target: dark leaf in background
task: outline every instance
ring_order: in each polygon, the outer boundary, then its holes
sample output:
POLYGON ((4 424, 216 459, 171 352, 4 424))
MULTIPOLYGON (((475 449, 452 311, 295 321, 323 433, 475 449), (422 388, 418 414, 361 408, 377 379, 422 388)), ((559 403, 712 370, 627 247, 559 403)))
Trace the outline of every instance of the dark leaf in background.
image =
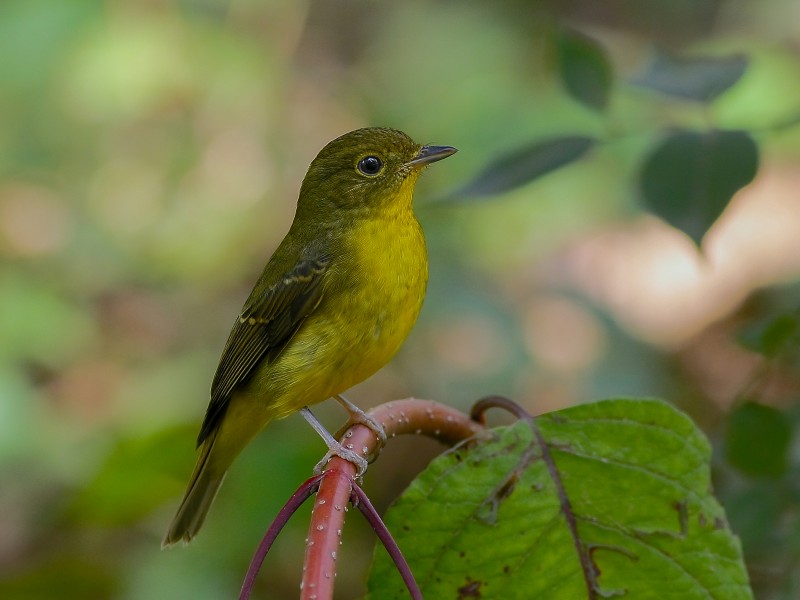
POLYGON ((123 526, 137 521, 171 498, 177 498, 183 486, 183 475, 190 466, 193 456, 186 448, 191 448, 195 429, 193 425, 169 428, 136 438, 122 438, 118 440, 95 475, 73 500, 68 509, 68 515, 73 521, 105 526, 123 526))
POLYGON ((670 95, 686 99, 704 102, 709 102, 727 90, 739 80, 747 68, 748 60, 746 56, 739 54, 723 57, 710 57, 680 58, 657 52, 647 71, 633 80, 633 84, 655 90, 670 95))
POLYGON ((786 537, 777 533, 781 528, 782 514, 790 504, 781 489, 782 485, 781 481, 763 479, 755 480, 750 479, 745 485, 737 486, 736 491, 724 499, 724 504, 731 526, 740 538, 746 555, 760 556, 762 560, 765 554, 781 553, 781 546, 786 544, 786 537), (782 542, 777 541, 780 537, 784 538, 782 542))
MULTIPOLYGON (((81 555, 86 549, 73 547, 69 553, 50 559, 44 558, 36 567, 29 569, 14 568, 10 573, 3 573, 0 577, 0 597, 6 600, 50 600, 54 598, 61 600, 79 600, 121 597, 119 578, 108 565, 81 555)), ((48 547, 48 551, 52 552, 52 547, 48 547)))
POLYGON ((685 232, 698 244, 707 231, 724 210, 735 193, 750 182, 756 174, 758 165, 758 149, 755 142, 749 134, 743 131, 726 131, 692 132, 682 131, 673 134, 663 141, 645 161, 641 174, 641 187, 646 207, 673 226, 685 232))
POLYGON ((744 346, 769 358, 773 358, 791 346, 797 347, 800 340, 800 320, 797 314, 786 313, 771 317, 767 321, 761 320, 746 328, 740 335, 740 340, 744 346))
POLYGON ((537 142, 509 153, 500 156, 490 163, 469 183, 449 196, 451 200, 475 198, 502 193, 529 183, 544 175, 576 160, 585 154, 596 142, 595 138, 584 136, 565 136, 537 142))
POLYGON ((792 437, 792 425, 787 415, 775 408, 755 402, 747 402, 738 408, 731 414, 726 435, 726 448, 728 461, 736 468, 747 475, 756 476, 778 477, 784 473, 787 467, 789 445, 792 437))
POLYGON ((558 64, 561 78, 569 94, 579 102, 595 110, 602 110, 606 107, 613 78, 613 72, 611 64, 605 51, 595 40, 576 31, 567 29, 559 32, 557 39, 558 64))

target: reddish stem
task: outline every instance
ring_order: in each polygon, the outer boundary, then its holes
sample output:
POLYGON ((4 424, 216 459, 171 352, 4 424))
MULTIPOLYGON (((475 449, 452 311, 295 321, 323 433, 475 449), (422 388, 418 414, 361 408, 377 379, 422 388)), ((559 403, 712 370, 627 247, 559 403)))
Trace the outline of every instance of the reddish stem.
POLYGON ((256 577, 271 546, 293 513, 312 495, 318 490, 320 481, 324 476, 316 475, 303 483, 279 512, 267 531, 252 559, 240 592, 239 600, 249 600, 256 577))
POLYGON ((398 570, 408 590, 412 600, 424 600, 421 591, 415 580, 408 564, 399 547, 365 493, 357 484, 352 483, 354 498, 350 498, 352 502, 360 510, 370 524, 398 570))
MULTIPOLYGON (((329 462, 318 492, 310 524, 301 589, 301 600, 329 600, 333 598, 335 566, 348 501, 352 492, 352 482, 357 470, 352 463, 334 456, 329 462)), ((453 408, 431 401, 412 399, 406 399, 380 405, 369 411, 370 415, 383 426, 388 438, 401 434, 412 433, 427 435, 450 445, 468 438, 483 430, 482 425, 471 420, 468 416, 453 408)), ((377 451, 378 441, 374 433, 364 425, 356 424, 347 429, 341 443, 366 457, 377 451)))
POLYGON ((341 541, 341 537, 351 492, 351 484, 357 468, 352 464, 337 457, 329 462, 320 485, 312 513, 307 542, 301 586, 301 600, 318 600, 333 598, 336 559, 341 541))

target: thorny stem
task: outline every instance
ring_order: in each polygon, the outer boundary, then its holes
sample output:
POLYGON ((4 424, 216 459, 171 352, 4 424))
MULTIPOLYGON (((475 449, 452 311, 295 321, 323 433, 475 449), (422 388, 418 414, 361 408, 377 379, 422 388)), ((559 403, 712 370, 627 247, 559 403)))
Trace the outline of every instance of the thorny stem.
POLYGON ((328 462, 314 506, 308 533, 304 562, 300 596, 301 600, 321 600, 333 597, 336 560, 341 542, 341 537, 356 469, 354 464, 335 456, 328 462))
MULTIPOLYGON (((253 558, 242 587, 240 600, 248 600, 257 574, 270 547, 292 513, 308 498, 316 492, 317 496, 309 529, 301 588, 301 600, 331 600, 333 596, 336 560, 349 501, 361 510, 394 561, 408 589, 412 600, 422 600, 422 595, 401 552, 365 494, 355 481, 356 465, 338 456, 332 456, 322 474, 308 480, 297 490, 272 523, 253 558)), ((478 401, 472 408, 470 417, 454 409, 435 402, 409 398, 380 405, 367 413, 383 427, 388 438, 410 433, 427 435, 452 446, 485 430, 485 413, 492 408, 504 409, 530 425, 542 450, 542 457, 558 490, 562 510, 572 533, 581 562, 590 598, 597 598, 596 574, 586 551, 579 539, 574 515, 553 459, 533 417, 513 401, 500 396, 491 396, 478 401)), ((380 443, 371 429, 360 423, 348 427, 341 439, 343 446, 365 457, 376 456, 380 443)))
POLYGON ((305 501, 319 489, 319 484, 324 475, 317 475, 303 483, 279 512, 267 531, 252 559, 240 592, 239 600, 249 600, 255 579, 271 546, 291 516, 305 501))
POLYGON ((366 494, 357 484, 353 484, 353 496, 351 500, 354 506, 357 506, 369 523, 384 546, 387 552, 392 559, 405 584, 413 600, 423 600, 422 592, 416 582, 409 566, 399 547, 366 494))
MULTIPOLYGON (((336 557, 340 543, 347 503, 353 491, 353 479, 357 468, 351 463, 335 455, 329 462, 317 496, 310 525, 301 588, 301 600, 330 600, 333 596, 336 557)), ((382 425, 388 438, 401 434, 413 433, 426 435, 451 445, 468 438, 483 430, 483 427, 458 410, 432 401, 413 399, 405 399, 380 405, 368 411, 369 415, 382 425)), ((378 441, 373 431, 361 424, 355 424, 346 431, 341 440, 344 446, 366 457, 374 454, 378 446, 378 441)))
MULTIPOLYGON (((422 598, 405 559, 361 489, 355 483, 356 465, 334 455, 328 463, 323 474, 310 479, 301 486, 281 510, 265 535, 252 560, 239 596, 239 600, 249 600, 256 576, 270 547, 290 516, 304 501, 317 492, 308 535, 301 587, 301 600, 331 600, 333 596, 336 560, 346 513, 351 496, 357 498, 359 506, 394 560, 414 600, 422 598)), ((420 434, 435 438, 450 446, 484 431, 483 424, 452 408, 432 401, 409 398, 379 405, 367 413, 382 425, 388 438, 401 434, 420 434)), ((348 428, 341 439, 343 445, 366 457, 374 456, 380 443, 372 430, 362 424, 357 423, 348 428)))

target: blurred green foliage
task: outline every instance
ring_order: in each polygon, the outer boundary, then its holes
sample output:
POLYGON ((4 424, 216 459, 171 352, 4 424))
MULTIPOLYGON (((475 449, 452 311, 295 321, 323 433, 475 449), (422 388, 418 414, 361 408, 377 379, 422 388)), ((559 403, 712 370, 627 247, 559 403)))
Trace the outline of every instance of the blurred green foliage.
MULTIPOLYGON (((780 0, 751 3, 641 1, 371 2, 367 0, 3 0, 0 14, 0 598, 216 598, 233 596, 264 527, 324 450, 312 432, 294 417, 275 424, 243 454, 229 476, 202 534, 189 548, 160 552, 159 541, 193 463, 193 440, 208 399, 208 385, 231 322, 264 262, 289 225, 305 168, 326 141, 361 125, 387 125, 403 129, 419 141, 455 145, 461 151, 445 169, 430 170, 418 187, 417 206, 429 243, 432 279, 420 322, 394 363, 349 394, 362 407, 410 394, 464 407, 487 393, 507 394, 538 413, 609 395, 659 395, 685 408, 716 442, 717 491, 743 544, 758 598, 791 599, 800 595, 797 438, 799 370, 796 329, 741 335, 755 324, 790 322, 800 303, 796 245, 800 96, 796 3, 780 0), (689 239, 643 214, 639 174, 646 160, 673 131, 742 131, 758 145, 759 165, 754 181, 701 221, 702 258, 689 239), (462 202, 454 194, 490 166, 546 140, 575 138, 603 142, 492 189, 487 202, 462 202), (773 435, 780 440, 780 469, 742 461, 742 448, 773 435), (770 408, 750 420, 746 401, 770 408)), ((398 439, 370 471, 367 489, 383 508, 439 448, 398 439)), ((279 540, 258 583, 261 597, 295 596, 306 528, 301 514, 279 540)), ((354 517, 345 533, 338 584, 343 598, 362 594, 372 539, 354 517)), ((321 406, 320 415, 335 430, 343 419, 336 407, 321 406)))
POLYGON ((670 135, 647 159, 642 169, 641 182, 645 204, 656 214, 672 225, 683 231, 699 244, 707 232, 727 207, 733 195, 755 177, 758 165, 758 149, 751 136, 741 131, 713 131, 705 133, 687 132, 682 131, 670 135))

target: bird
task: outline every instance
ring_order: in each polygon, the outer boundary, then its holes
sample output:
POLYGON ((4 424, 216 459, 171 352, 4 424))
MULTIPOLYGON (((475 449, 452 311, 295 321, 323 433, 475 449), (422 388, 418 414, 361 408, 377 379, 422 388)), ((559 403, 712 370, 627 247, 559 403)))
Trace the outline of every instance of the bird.
POLYGON ((302 410, 308 419, 307 407, 333 397, 343 401, 340 394, 378 371, 396 354, 416 322, 425 294, 428 278, 428 256, 423 231, 414 213, 412 199, 416 181, 425 167, 458 152, 451 146, 420 145, 398 129, 371 127, 354 130, 329 142, 312 161, 301 184, 295 215, 289 230, 272 255, 235 320, 211 384, 210 401, 197 439, 198 457, 184 496, 162 542, 162 547, 190 541, 198 533, 228 469, 241 450, 272 421, 302 410))

